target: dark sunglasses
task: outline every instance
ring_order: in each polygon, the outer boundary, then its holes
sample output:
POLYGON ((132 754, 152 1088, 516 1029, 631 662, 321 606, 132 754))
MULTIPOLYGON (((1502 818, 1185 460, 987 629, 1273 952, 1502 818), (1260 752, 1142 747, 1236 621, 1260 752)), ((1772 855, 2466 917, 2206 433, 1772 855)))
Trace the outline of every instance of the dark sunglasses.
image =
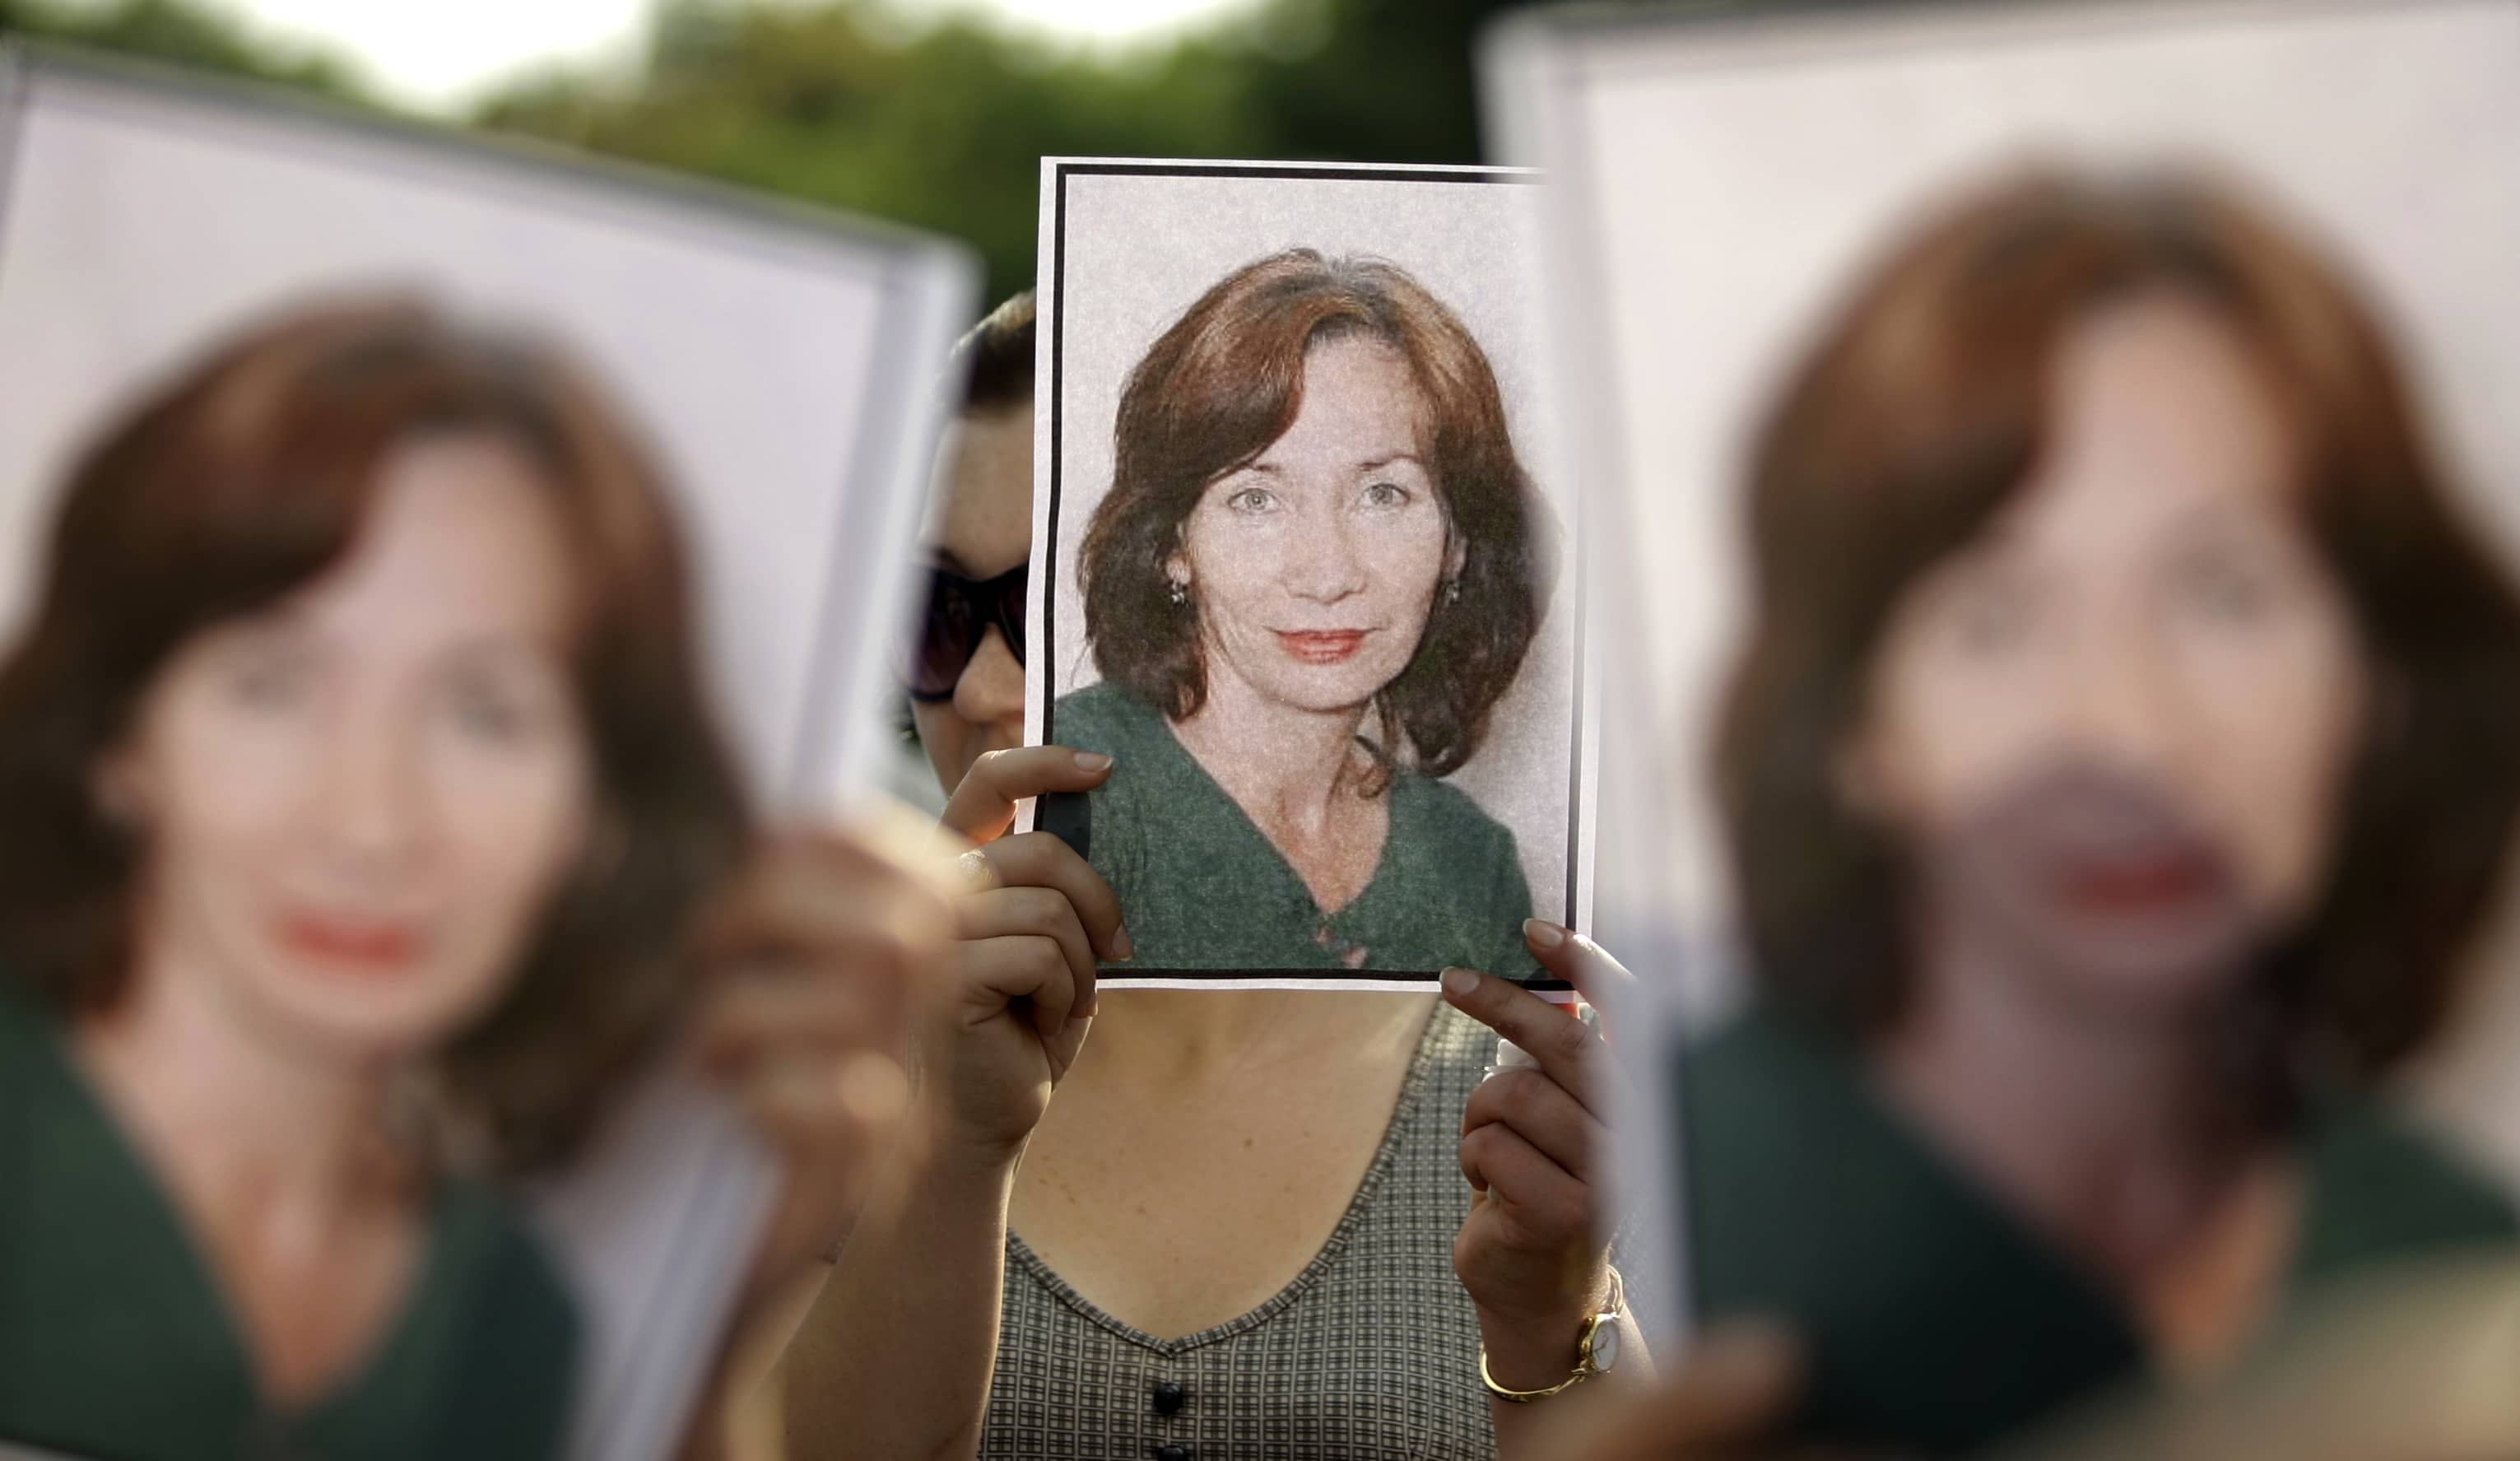
POLYGON ((916 701, 933 704, 951 700, 958 682, 986 638, 986 629, 997 626, 1019 664, 1024 656, 1028 566, 1019 566, 991 579, 974 580, 938 566, 931 568, 923 608, 913 627, 899 673, 907 693, 916 701))

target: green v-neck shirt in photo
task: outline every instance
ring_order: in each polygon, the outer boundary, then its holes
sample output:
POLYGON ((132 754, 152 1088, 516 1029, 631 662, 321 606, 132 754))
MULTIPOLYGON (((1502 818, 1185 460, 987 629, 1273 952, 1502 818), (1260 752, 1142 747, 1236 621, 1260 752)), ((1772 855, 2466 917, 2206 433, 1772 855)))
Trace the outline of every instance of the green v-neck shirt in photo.
MULTIPOLYGON (((1874 1093, 1852 1046, 1773 1009, 1754 1009, 1673 1065, 1680 1109, 1691 1307, 1707 1318, 1755 1315, 1786 1321, 1808 1347, 1809 1382, 1800 1423, 1811 1439, 1909 1453, 1971 1453, 2151 1374, 2148 1351, 2130 1312, 2099 1281, 2020 1221, 1874 1093)), ((2370 1096, 2334 1092, 2314 1099, 2293 1140, 2301 1199, 2282 1304, 2357 1267, 2430 1254, 2509 1245, 2520 1231, 2506 1197, 2370 1096)))
POLYGON ((248 1354, 214 1276, 162 1188, 70 1060, 54 1020, 16 989, 0 987, 0 1438, 97 1461, 537 1461, 560 1453, 577 1352, 578 1318, 557 1272, 524 1227, 485 1186, 458 1180, 439 1184, 411 1294, 370 1355, 328 1394, 301 1411, 276 1412, 260 1395, 248 1354))
POLYGON ((1325 916, 1296 871, 1184 747, 1158 709, 1107 681, 1058 701, 1051 730, 1058 745, 1113 755, 1111 776, 1089 799, 1088 859, 1114 890, 1133 943, 1133 959, 1113 969, 1435 972, 1458 965, 1508 977, 1526 977, 1537 970, 1520 929, 1533 908, 1512 834, 1454 786, 1397 767, 1386 790, 1390 826, 1372 880, 1349 904, 1325 916))

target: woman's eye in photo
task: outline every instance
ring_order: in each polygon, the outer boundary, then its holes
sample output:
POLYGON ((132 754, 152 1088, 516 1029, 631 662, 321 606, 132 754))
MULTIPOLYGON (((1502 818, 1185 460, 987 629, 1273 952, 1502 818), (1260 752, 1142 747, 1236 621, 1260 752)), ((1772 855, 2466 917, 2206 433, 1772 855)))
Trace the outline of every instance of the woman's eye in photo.
POLYGON ((2266 571, 2226 558, 2211 558, 2186 565, 2177 579, 2179 602, 2214 619, 2234 623, 2248 623, 2264 616, 2273 605, 2278 588, 2266 571))
POLYGON ((259 652, 240 657, 223 678, 229 697, 244 708, 264 710, 286 709, 301 700, 313 681, 312 671, 300 656, 259 652))
POLYGON ((446 704, 454 727, 469 738, 489 745, 512 745, 532 735, 540 719, 533 696, 514 686, 475 681, 455 685, 446 704))
POLYGON ((523 730, 524 718, 513 706, 493 697, 466 696, 459 700, 455 709, 459 725, 475 738, 494 743, 505 743, 516 739, 523 730))
POLYGON ((2019 647, 2030 635, 2032 615, 2028 596, 2004 586, 1988 585, 1956 595, 1946 610, 1945 622, 1952 641, 1962 653, 1983 657, 2005 654, 2019 647))
POLYGON ((1396 508, 1406 506, 1412 499, 1412 494, 1404 487, 1394 482, 1383 480, 1369 484, 1362 493, 1364 503, 1371 508, 1396 508))
POLYGON ((1266 489, 1257 487, 1247 487, 1236 491, 1226 499, 1226 505, 1230 511, 1245 514, 1258 514, 1274 510, 1278 503, 1275 495, 1266 489))

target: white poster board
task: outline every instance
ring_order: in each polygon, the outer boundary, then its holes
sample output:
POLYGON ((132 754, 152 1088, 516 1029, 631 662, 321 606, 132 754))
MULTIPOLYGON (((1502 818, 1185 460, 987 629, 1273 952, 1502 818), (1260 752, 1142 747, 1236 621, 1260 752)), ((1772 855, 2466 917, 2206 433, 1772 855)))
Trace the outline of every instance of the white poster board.
MULTIPOLYGON (((890 655, 933 439, 946 349, 976 295, 976 269, 963 249, 935 239, 536 150, 513 149, 46 51, 0 54, 0 636, 18 632, 56 487, 82 436, 130 396, 226 333, 306 297, 392 289, 550 341, 586 366, 646 431, 674 483, 699 584, 709 688, 756 799, 786 816, 827 817, 872 782, 882 749, 890 655)), ((543 1215, 591 1321, 573 1453, 625 1461, 663 1454, 677 1439, 776 1184, 775 1166, 729 1109, 669 1076, 632 1101, 583 1164, 543 1199, 543 1215)))
MULTIPOLYGON (((1744 607, 1741 506, 1746 448, 1786 366, 1891 229, 1951 187, 2034 158, 2100 168, 2199 163, 2239 174, 2352 266, 2392 332, 2468 506, 2510 560, 2520 525, 2520 5, 2487 0, 2103 0, 2099 3, 1733 6, 1533 13, 1492 34, 1484 59, 1491 118, 1507 160, 1547 167, 1558 190, 1547 241, 1557 349, 1579 475, 1599 488, 1608 619, 1624 626, 1605 722, 1642 738, 1614 804, 1641 810, 1631 841, 1604 827, 1605 861, 1638 881, 1602 891, 1601 923, 1624 940, 1669 1033, 1704 1026, 1740 983, 1724 949, 1734 897, 1707 774, 1715 708, 1744 607)), ((2520 1043, 2520 967, 2502 936, 2474 1011, 2430 1057, 2426 1097, 2470 1146, 2520 1184, 2520 1108, 2509 1052, 2520 1043)), ((1680 1144, 1666 1082, 1644 1080, 1648 1098, 1623 1121, 1624 1170, 1663 1213, 1646 1227, 1659 1267, 1676 1268, 1680 1144)), ((1671 1271, 1656 1288, 1685 1295, 1687 1275, 1671 1271)))

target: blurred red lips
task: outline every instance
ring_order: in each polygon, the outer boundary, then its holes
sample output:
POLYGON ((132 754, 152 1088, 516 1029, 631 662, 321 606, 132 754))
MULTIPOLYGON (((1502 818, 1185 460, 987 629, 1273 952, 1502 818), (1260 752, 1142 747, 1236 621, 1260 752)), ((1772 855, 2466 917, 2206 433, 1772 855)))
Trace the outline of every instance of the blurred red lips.
POLYGON ((2178 848, 2141 855, 2079 860, 2059 873, 2056 885, 2065 904, 2087 914, 2123 916, 2166 912, 2213 894, 2218 885, 2217 869, 2212 859, 2196 849, 2178 848))
POLYGON ((376 976, 396 973, 413 963, 420 949, 419 934, 408 925, 292 913, 280 919, 279 933, 286 947, 303 959, 349 973, 376 976))

